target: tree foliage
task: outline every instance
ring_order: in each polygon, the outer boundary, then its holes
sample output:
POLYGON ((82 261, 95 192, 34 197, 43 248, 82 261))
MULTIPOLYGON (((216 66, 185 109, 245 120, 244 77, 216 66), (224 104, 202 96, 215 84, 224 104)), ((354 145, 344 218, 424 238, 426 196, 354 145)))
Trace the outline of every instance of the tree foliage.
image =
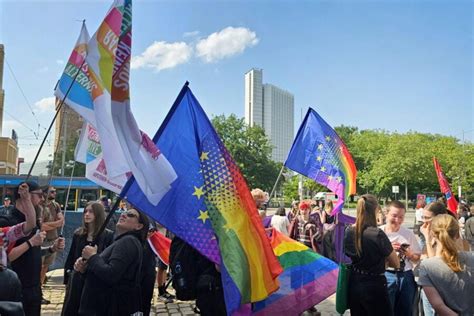
POLYGON ((272 147, 262 128, 258 126, 250 127, 245 123, 243 118, 239 118, 232 113, 228 118, 224 115, 217 116, 212 119, 212 124, 223 141, 225 145, 238 165, 250 188, 257 188, 270 192, 278 176, 281 165, 271 160, 271 155, 272 147))
MULTIPOLYGON (((70 177, 72 170, 67 162, 74 161, 74 155, 75 149, 79 136, 74 136, 68 141, 66 145, 65 158, 65 164, 64 177, 70 177)), ((51 172, 52 171, 54 176, 61 176, 62 160, 63 151, 61 143, 58 149, 54 156, 54 164, 51 166, 54 166, 53 170, 48 171, 51 172)), ((85 177, 85 164, 80 163, 76 161, 74 169, 74 177, 85 177)))
POLYGON ((391 187, 398 184, 403 192, 407 182, 409 198, 414 198, 417 193, 432 193, 440 191, 435 170, 433 164, 433 157, 437 158, 452 188, 453 194, 457 192, 456 188, 460 183, 463 189, 463 195, 473 197, 474 177, 474 144, 461 144, 458 139, 453 137, 413 132, 409 132, 404 134, 392 133, 382 130, 364 130, 360 131, 354 127, 341 126, 335 129, 346 144, 354 159, 358 172, 357 181, 359 194, 368 192, 387 197, 391 195, 391 187))

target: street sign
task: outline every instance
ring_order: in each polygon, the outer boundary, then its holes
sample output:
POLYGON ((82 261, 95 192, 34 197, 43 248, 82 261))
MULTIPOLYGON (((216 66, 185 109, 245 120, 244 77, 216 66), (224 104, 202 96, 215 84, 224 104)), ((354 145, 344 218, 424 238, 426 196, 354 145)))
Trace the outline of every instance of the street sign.
POLYGON ((392 193, 399 193, 399 186, 392 186, 392 193))

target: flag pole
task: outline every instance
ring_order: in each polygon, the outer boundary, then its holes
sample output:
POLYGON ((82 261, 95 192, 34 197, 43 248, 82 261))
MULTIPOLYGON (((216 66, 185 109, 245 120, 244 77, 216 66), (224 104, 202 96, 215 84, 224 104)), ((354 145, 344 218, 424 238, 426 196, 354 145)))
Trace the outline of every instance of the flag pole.
POLYGON ((284 165, 283 165, 276 180, 271 192, 269 196, 269 200, 266 202, 269 204, 276 189, 276 187, 282 175, 284 168, 285 168, 284 165))
POLYGON ((69 184, 64 205, 64 209, 63 214, 64 212, 63 219, 64 219, 62 227, 61 226, 60 237, 61 235, 62 237, 65 224, 66 216, 67 205, 68 201, 73 178, 75 167, 76 162, 74 161, 73 160, 73 165, 71 173, 70 178, 69 184))
MULTIPOLYGON (((37 152, 32 164, 29 170, 25 181, 28 181, 31 176, 32 171, 35 165, 39 155, 48 136, 54 123, 55 122, 66 99, 75 82, 77 77, 81 71, 82 68, 86 61, 86 57, 84 59, 73 78, 73 79, 64 96, 59 104, 57 108, 56 113, 51 122, 37 152)), ((85 22, 85 20, 83 20, 83 25, 85 22)))

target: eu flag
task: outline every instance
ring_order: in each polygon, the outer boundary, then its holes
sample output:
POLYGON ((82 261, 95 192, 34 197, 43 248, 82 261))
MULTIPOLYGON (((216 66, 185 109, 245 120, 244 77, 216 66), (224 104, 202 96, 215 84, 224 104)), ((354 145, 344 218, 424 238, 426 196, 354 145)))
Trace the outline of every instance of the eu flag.
POLYGON ((300 127, 285 164, 289 168, 312 179, 318 183, 325 186, 338 195, 339 201, 341 201, 350 194, 355 194, 355 190, 356 168, 352 158, 345 144, 332 127, 324 121, 322 117, 310 107, 300 127))
POLYGON ((355 218, 341 213, 345 198, 356 192, 356 177, 357 171, 353 160, 345 144, 332 127, 313 109, 309 108, 303 121, 299 129, 285 164, 289 168, 312 179, 316 182, 326 187, 338 195, 338 201, 334 207, 333 214, 337 214, 337 224, 335 232, 335 241, 336 257, 337 261, 342 261, 348 259, 344 256, 342 246, 344 231, 344 224, 355 223, 355 218))
POLYGON ((247 185, 236 164, 220 139, 199 103, 186 83, 153 140, 161 152, 165 155, 177 174, 177 178, 157 206, 151 204, 135 181, 131 180, 121 194, 132 204, 149 215, 211 260, 221 266, 222 277, 227 310, 229 314, 243 304, 263 300, 278 288, 277 276, 283 271, 273 252, 247 185))

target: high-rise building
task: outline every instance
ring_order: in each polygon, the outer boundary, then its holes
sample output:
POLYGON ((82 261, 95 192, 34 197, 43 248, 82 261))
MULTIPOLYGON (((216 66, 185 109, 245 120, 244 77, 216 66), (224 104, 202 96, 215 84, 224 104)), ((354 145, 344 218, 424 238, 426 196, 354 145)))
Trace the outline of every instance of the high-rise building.
POLYGON ((18 157, 18 150, 16 132, 12 130, 12 138, 6 137, 2 137, 3 120, 4 102, 5 94, 3 88, 3 81, 4 59, 4 45, 0 43, 0 174, 16 174, 18 169, 17 161, 18 157))
POLYGON ((263 70, 253 68, 245 74, 245 122, 250 126, 258 125, 263 128, 273 147, 272 152, 272 160, 279 162, 284 162, 292 145, 294 134, 294 96, 289 92, 270 84, 263 84, 263 70))

